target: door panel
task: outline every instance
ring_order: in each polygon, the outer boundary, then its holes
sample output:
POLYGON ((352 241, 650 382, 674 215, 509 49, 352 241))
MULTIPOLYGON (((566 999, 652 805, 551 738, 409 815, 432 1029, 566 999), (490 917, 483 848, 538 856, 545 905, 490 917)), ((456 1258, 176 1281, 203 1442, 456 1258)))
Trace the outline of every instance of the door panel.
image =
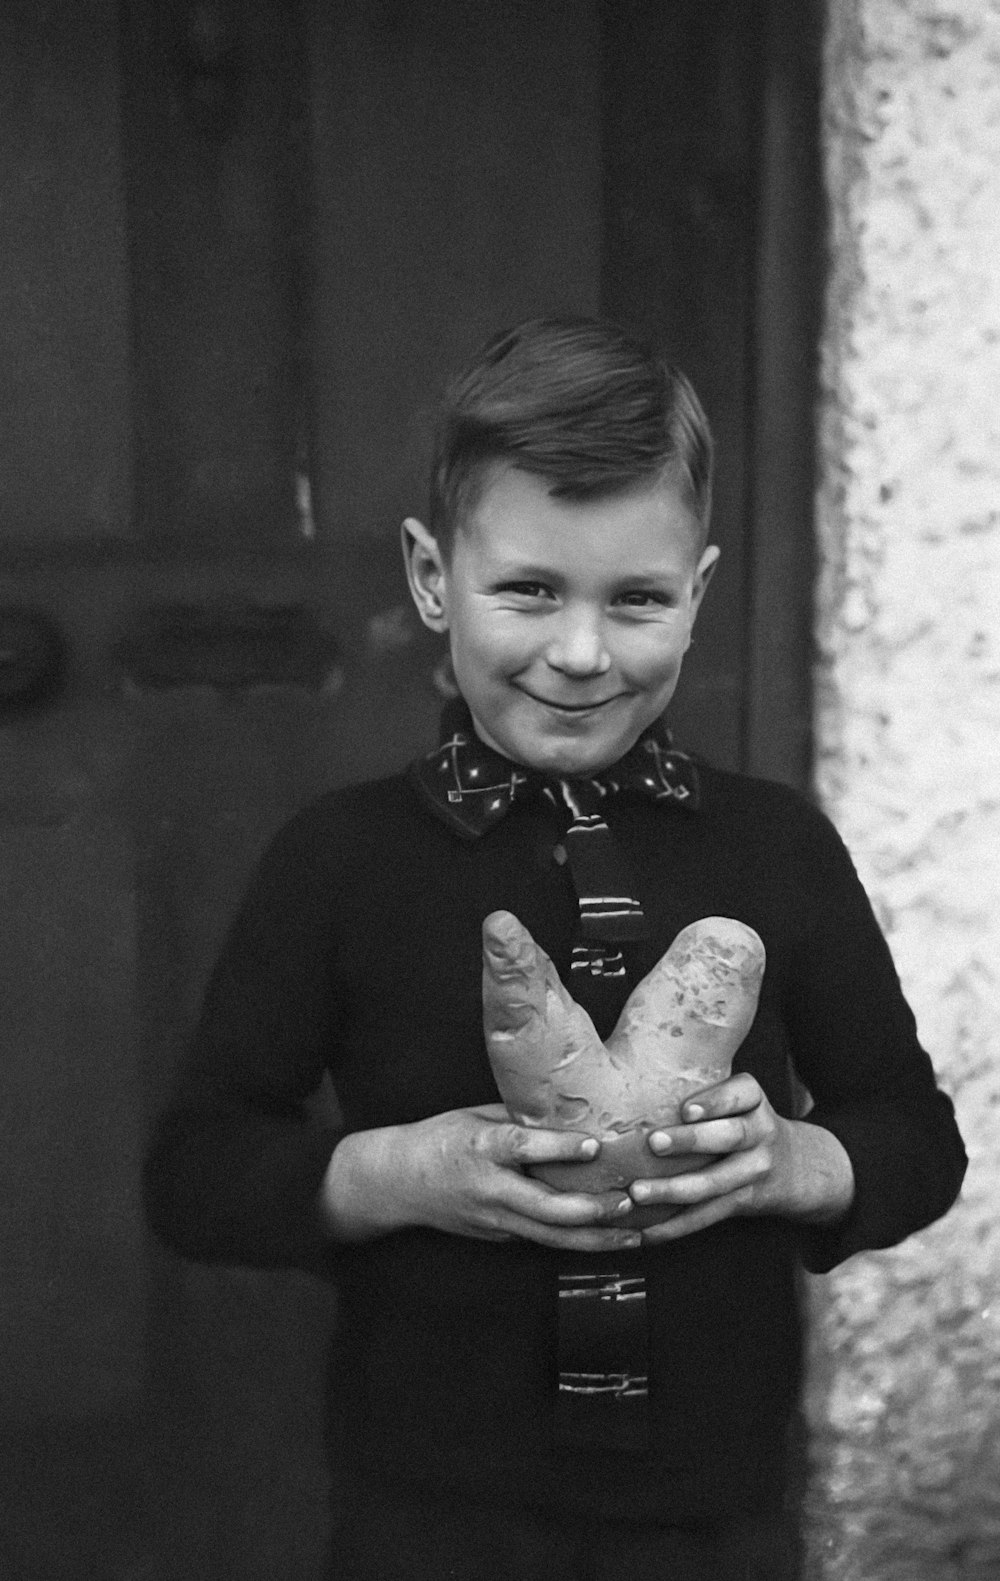
POLYGON ((130 811, 119 795, 119 768, 127 745, 67 653, 81 609, 65 622, 35 557, 69 557, 94 537, 106 541, 126 529, 131 468, 124 210, 118 172, 116 8, 99 0, 65 11, 22 4, 5 7, 0 22, 0 182, 6 224, 0 262, 3 467, 0 471, 0 701, 0 891, 3 906, 2 1061, 0 1233, 5 1286, 0 1331, 0 1426, 46 1413, 105 1409, 137 1391, 145 1372, 143 1238, 134 1192, 145 1127, 134 1028, 135 875, 130 811), (36 704, 19 704, 48 637, 55 641, 53 670, 36 704))
POLYGON ((316 3, 311 13, 314 232, 313 281, 314 474, 320 537, 333 548, 360 535, 393 536, 403 515, 424 510, 429 425, 442 379, 490 332, 531 313, 594 310, 598 307, 601 239, 598 32, 595 5, 553 4, 531 8, 434 3, 413 8, 394 0, 349 0, 335 7, 316 3))
POLYGON ((121 8, 122 171, 129 237, 134 428, 137 460, 131 531, 157 544, 226 542, 242 546, 286 543, 295 532, 294 454, 304 420, 297 363, 296 317, 302 285, 301 164, 305 152, 298 11, 285 0, 195 5, 179 0, 131 0, 121 8))
POLYGON ((126 243, 119 160, 118 120, 117 19, 114 0, 84 0, 72 7, 13 0, 0 8, 0 188, 3 194, 4 245, 0 251, 0 345, 2 352, 0 427, 4 465, 0 472, 0 535, 5 539, 64 541, 123 532, 128 522, 131 478, 126 243))
POLYGON ((30 1421, 41 1414, 102 1412, 119 1405, 123 1392, 137 1391, 145 1377, 145 1294, 143 1237, 135 1210, 135 1182, 143 1145, 140 1073, 135 1057, 132 980, 135 955, 134 853, 128 825, 81 796, 70 809, 62 786, 53 798, 40 793, 22 824, 9 817, 0 834, 0 866, 4 883, 4 979, 0 987, 0 1023, 4 1028, 4 1100, 0 1114, 0 1249, 4 1294, 0 1310, 0 1353, 17 1361, 3 1369, 3 1407, 6 1420, 30 1421))

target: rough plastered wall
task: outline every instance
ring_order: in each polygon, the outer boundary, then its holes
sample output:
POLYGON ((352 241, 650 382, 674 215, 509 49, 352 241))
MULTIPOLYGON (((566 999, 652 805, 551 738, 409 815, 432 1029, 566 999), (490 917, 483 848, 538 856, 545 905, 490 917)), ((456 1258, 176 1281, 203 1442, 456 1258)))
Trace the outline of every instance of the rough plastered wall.
POLYGON ((831 235, 821 418, 818 791, 848 842, 883 922, 924 1040, 957 1107, 972 1162, 962 1201, 941 1223, 890 1252, 855 1258, 830 1278, 810 1281, 815 1341, 808 1409, 813 1435, 809 1581, 998 1581, 1000 1569, 1000 0, 828 0, 824 129, 831 235))

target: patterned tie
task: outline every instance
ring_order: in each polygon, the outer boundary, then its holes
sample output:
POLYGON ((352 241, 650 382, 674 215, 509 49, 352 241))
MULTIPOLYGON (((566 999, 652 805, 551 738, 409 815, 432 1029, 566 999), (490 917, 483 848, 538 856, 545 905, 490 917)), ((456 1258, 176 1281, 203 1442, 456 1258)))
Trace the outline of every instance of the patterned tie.
MULTIPOLYGON (((605 820, 606 799, 626 791, 693 811, 700 805, 697 769, 689 757, 674 750, 663 726, 646 733, 620 761, 594 778, 550 778, 522 768, 488 747, 476 734, 466 707, 459 699, 444 711, 440 748, 409 766, 411 779, 426 802, 462 839, 478 839, 502 819, 516 801, 542 795, 567 826, 556 855, 568 863, 580 910, 571 961, 573 995, 597 1021, 613 1020, 622 1003, 626 965, 619 945, 649 937, 631 863, 605 820)), ((557 1277, 557 1388, 554 1426, 557 1439, 570 1446, 594 1446, 620 1453, 644 1453, 648 1446, 648 1331, 645 1277, 639 1265, 625 1271, 612 1260, 599 1269, 565 1258, 557 1277)))
POLYGON ((571 966, 576 991, 577 974, 585 973, 598 978, 620 978, 625 976, 625 962, 618 944, 646 938, 648 931, 630 862, 606 823, 603 805, 609 789, 599 780, 561 780, 546 783, 542 793, 571 820, 564 836, 564 847, 577 894, 580 918, 578 939, 573 946, 571 966))

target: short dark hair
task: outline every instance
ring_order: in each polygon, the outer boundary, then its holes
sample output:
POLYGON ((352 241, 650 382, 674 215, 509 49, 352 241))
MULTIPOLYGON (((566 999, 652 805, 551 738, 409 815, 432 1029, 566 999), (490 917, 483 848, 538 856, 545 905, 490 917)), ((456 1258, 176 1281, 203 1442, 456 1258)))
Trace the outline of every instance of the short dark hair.
POLYGON ((651 484, 674 469, 705 541, 710 510, 713 449, 709 424, 691 384, 677 368, 614 325, 598 318, 566 317, 534 318, 491 337, 448 385, 439 414, 432 461, 428 526, 445 553, 450 552, 456 531, 475 508, 492 465, 506 461, 550 482, 552 497, 577 501, 610 496, 651 484))

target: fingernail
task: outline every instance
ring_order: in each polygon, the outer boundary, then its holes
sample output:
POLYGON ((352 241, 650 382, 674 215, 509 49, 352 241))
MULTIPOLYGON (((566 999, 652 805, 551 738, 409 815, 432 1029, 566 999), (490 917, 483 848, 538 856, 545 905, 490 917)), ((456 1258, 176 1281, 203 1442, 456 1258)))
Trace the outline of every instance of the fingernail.
POLYGON ((625 1196, 616 1206, 614 1211, 619 1214, 623 1214, 631 1210, 633 1206, 633 1201, 631 1197, 625 1196))
POLYGON ((633 1202, 641 1202, 647 1200, 651 1194, 648 1186, 641 1184, 635 1184, 631 1189, 631 1193, 633 1202))
POLYGON ((588 1138, 581 1143, 579 1150, 582 1156, 591 1158, 595 1157, 599 1150, 599 1144, 596 1139, 588 1138))
POLYGON ((619 1240, 619 1244, 622 1248, 629 1249, 638 1248, 641 1244, 641 1235, 637 1233, 629 1233, 621 1236, 619 1240))
POLYGON ((654 1131, 649 1138, 649 1144, 661 1151, 667 1150, 672 1144, 672 1139, 668 1134, 658 1131, 654 1131))
POLYGON ((701 1105, 697 1104, 686 1105, 685 1112, 689 1120, 696 1121, 704 1118, 705 1110, 701 1105))

